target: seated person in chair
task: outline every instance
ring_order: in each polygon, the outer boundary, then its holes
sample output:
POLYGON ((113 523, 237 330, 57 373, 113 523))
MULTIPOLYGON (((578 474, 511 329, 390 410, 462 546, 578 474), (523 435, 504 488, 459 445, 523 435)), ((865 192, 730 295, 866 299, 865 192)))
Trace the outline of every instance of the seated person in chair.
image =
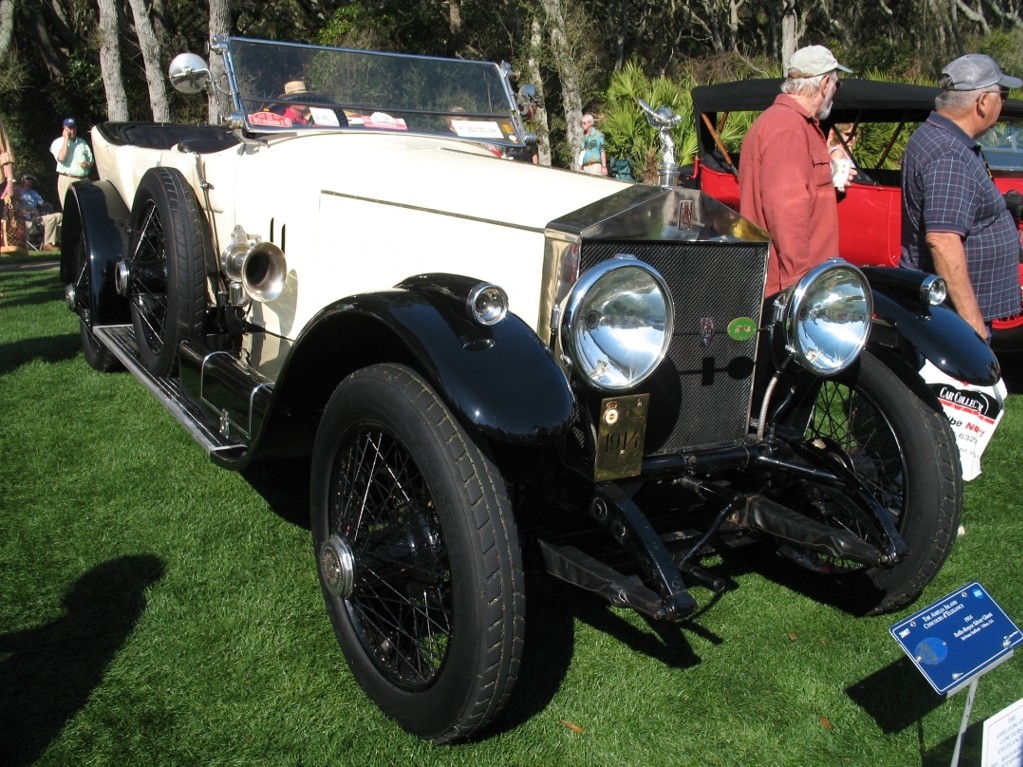
POLYGON ((37 222, 41 226, 43 234, 41 250, 56 250, 59 243, 60 228, 62 223, 62 213, 53 211, 52 206, 44 201, 42 197, 34 187, 35 178, 30 174, 25 174, 21 180, 20 186, 15 191, 15 204, 17 210, 29 229, 37 222))

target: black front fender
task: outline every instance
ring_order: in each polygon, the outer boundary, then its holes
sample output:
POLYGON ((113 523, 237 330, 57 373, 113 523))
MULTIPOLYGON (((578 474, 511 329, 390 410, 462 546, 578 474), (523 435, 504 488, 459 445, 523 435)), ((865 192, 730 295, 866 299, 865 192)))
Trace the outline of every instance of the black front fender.
POLYGON ((473 426, 490 438, 509 444, 539 444, 563 432, 572 420, 573 398, 569 383, 549 351, 528 325, 512 313, 495 325, 487 327, 474 322, 455 308, 459 302, 442 298, 439 291, 398 289, 382 293, 361 295, 332 304, 321 311, 299 336, 279 380, 279 394, 283 400, 296 401, 312 389, 324 394, 322 387, 302 385, 316 379, 332 388, 346 375, 359 367, 383 361, 405 361, 417 367, 464 424, 473 426))
POLYGON ((80 296, 77 304, 89 306, 88 317, 83 317, 91 327, 98 325, 122 324, 131 321, 127 299, 116 293, 114 273, 117 262, 124 256, 126 234, 123 224, 130 213, 117 192, 109 182, 101 181, 96 183, 84 182, 75 184, 71 187, 65 200, 62 229, 61 281, 65 284, 88 285, 89 297, 80 296), (76 272, 77 245, 83 240, 88 258, 86 266, 90 273, 84 282, 76 272))
POLYGON ((884 326, 889 326, 924 357, 949 376, 976 385, 993 385, 1001 376, 1000 366, 992 350, 955 311, 945 305, 923 306, 920 302, 883 292, 875 288, 873 292, 875 319, 875 329, 868 344, 889 345, 878 341, 878 321, 884 326))

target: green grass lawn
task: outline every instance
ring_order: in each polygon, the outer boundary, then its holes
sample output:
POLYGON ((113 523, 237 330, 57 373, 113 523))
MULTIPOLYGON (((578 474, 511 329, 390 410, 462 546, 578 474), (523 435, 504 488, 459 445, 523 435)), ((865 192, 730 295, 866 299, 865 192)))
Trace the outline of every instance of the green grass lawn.
MULTIPOLYGON (((0 274, 0 765, 295 765, 793 765, 798 767, 948 765, 962 714, 966 693, 942 701, 926 684, 888 634, 890 624, 971 580, 979 580, 1017 623, 1023 622, 1022 529, 1019 510, 1023 401, 1015 395, 985 460, 985 473, 966 487, 965 536, 917 605, 892 616, 855 618, 766 577, 740 558, 723 565, 738 587, 718 598, 697 586, 700 613, 682 625, 655 625, 576 590, 540 584, 529 593, 527 655, 514 702, 492 735, 471 744, 435 748, 405 734, 380 714, 354 683, 336 643, 317 587, 301 464, 244 476, 219 469, 131 375, 94 373, 81 358, 77 320, 66 308, 55 270, 0 274)), ((961 765, 979 765, 982 721, 1023 696, 1023 661, 1015 658, 982 678, 961 765)))

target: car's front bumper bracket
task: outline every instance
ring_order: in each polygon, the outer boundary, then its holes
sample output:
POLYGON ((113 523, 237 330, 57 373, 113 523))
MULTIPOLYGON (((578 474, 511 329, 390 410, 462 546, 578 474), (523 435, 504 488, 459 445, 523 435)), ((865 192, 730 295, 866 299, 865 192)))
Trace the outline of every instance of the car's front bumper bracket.
POLYGON ((641 510, 615 482, 598 483, 589 510, 590 515, 630 554, 642 569, 644 578, 624 575, 573 547, 540 543, 548 571, 557 577, 603 596, 614 604, 627 606, 658 620, 679 620, 695 611, 697 603, 685 586, 682 575, 666 545, 641 510))

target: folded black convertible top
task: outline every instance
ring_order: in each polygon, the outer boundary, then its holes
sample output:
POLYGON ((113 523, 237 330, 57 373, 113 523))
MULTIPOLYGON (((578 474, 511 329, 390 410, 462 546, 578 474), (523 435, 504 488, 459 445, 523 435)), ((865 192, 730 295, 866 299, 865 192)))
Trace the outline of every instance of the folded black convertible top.
MULTIPOLYGON (((937 87, 857 79, 842 79, 829 122, 853 122, 858 120, 869 122, 921 122, 933 110, 937 87)), ((697 86, 690 91, 696 112, 713 113, 740 111, 759 111, 767 108, 780 92, 781 79, 752 79, 711 85, 697 86)), ((1023 119, 1023 100, 1009 99, 1003 106, 1002 119, 1023 119)))

